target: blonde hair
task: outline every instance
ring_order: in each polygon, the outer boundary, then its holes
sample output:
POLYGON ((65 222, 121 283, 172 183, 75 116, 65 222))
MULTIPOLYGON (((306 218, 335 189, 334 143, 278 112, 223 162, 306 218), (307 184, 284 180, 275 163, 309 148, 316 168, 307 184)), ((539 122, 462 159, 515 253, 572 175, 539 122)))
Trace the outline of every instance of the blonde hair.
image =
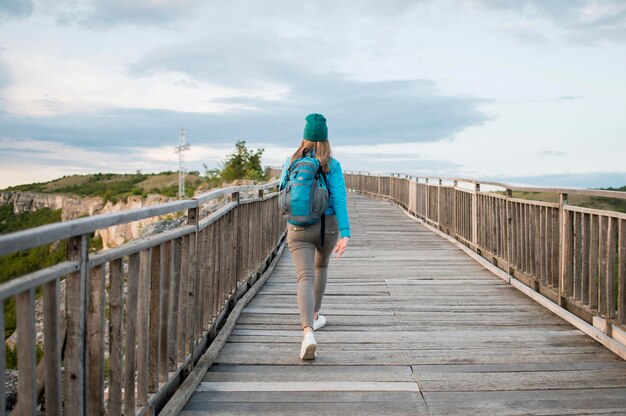
POLYGON ((315 157, 319 160, 321 168, 324 173, 329 173, 330 171, 329 163, 331 155, 331 148, 328 140, 320 141, 311 141, 303 139, 297 150, 294 153, 291 158, 290 163, 293 163, 293 161, 304 156, 305 150, 311 150, 315 153, 315 157))

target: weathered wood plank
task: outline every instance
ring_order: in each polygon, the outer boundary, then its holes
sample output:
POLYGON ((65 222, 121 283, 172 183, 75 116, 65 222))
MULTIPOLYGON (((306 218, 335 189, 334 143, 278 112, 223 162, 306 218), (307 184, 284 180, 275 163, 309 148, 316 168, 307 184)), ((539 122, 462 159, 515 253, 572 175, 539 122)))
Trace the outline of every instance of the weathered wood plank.
POLYGON ((589 305, 592 309, 596 309, 598 306, 598 299, 599 271, 599 216, 593 215, 590 221, 590 242, 589 265, 589 274, 590 278, 589 289, 589 305))
POLYGON ((169 305, 168 340, 168 360, 169 370, 172 371, 176 369, 179 355, 178 352, 179 345, 178 340, 178 329, 180 301, 181 279, 182 245, 182 239, 172 240, 172 286, 170 296, 169 305))
POLYGON ((417 374, 422 391, 504 391, 527 390, 561 390, 565 384, 570 389, 594 389, 626 387, 626 375, 622 369, 611 371, 603 370, 594 370, 530 372, 494 372, 472 373, 433 373, 417 374))
POLYGON ((162 261, 161 256, 163 245, 161 245, 153 248, 150 263, 150 284, 149 307, 148 311, 149 315, 148 342, 147 350, 148 362, 147 370, 148 372, 148 393, 157 392, 159 380, 159 349, 160 343, 159 336, 161 313, 160 309, 161 301, 162 277, 162 261))
POLYGON ((598 309, 601 313, 606 314, 608 307, 608 299, 609 295, 608 291, 609 287, 608 284, 609 279, 608 274, 610 266, 608 263, 610 248, 608 245, 609 239, 608 240, 609 230, 609 218, 605 216, 600 217, 599 252, 600 262, 599 285, 599 294, 598 309))
POLYGON ((341 391, 337 392, 329 391, 324 392, 304 391, 299 392, 295 391, 286 394, 282 392, 246 392, 244 395, 239 392, 197 392, 190 398, 189 403, 197 403, 197 408, 200 408, 200 403, 208 409, 212 409, 213 403, 226 403, 230 402, 247 403, 282 403, 289 402, 312 403, 339 403, 343 402, 347 403, 376 402, 395 402, 399 401, 416 403, 422 402, 422 398, 418 392, 399 392, 387 391, 383 392, 365 391, 341 391))
MULTIPOLYGON (((305 368, 300 366, 278 365, 267 366, 249 365, 220 365, 214 367, 204 376, 203 381, 207 382, 220 381, 255 381, 259 382, 266 381, 295 381, 304 382, 313 380, 336 381, 409 381, 414 380, 412 371, 410 366, 370 366, 366 365, 356 366, 309 366, 305 368)), ((298 331, 298 338, 301 338, 301 331, 298 331)))
MULTIPOLYGON (((6 360, 0 360, 0 409, 6 409, 5 379, 6 369, 6 360)), ((5 328, 5 321, 4 310, 5 306, 4 304, 4 300, 0 300, 0 329, 4 334, 5 328)), ((0 357, 6 357, 6 345, 3 341, 0 344, 0 357)))
MULTIPOLYGON (((44 384, 46 401, 46 410, 52 414, 62 415, 62 395, 61 372, 61 330, 60 297, 59 280, 57 279, 43 286, 44 344, 45 378, 44 384)), ((5 408, 0 405, 0 409, 5 408)))
POLYGON ((126 301, 125 326, 124 387, 124 391, 123 395, 124 399, 123 414, 135 414, 136 396, 136 389, 135 385, 136 377, 136 369, 137 311, 138 289, 140 277, 140 254, 136 253, 129 256, 128 263, 128 284, 126 301))
POLYGON ((269 402, 249 403, 212 403, 208 412, 205 404, 189 403, 180 416, 221 415, 261 415, 284 416, 311 415, 311 406, 315 407, 315 415, 324 416, 337 416, 352 415, 377 416, 382 415, 397 416, 413 415, 417 416, 429 414, 425 405, 412 402, 369 402, 365 403, 355 402, 324 402, 316 401, 311 397, 312 402, 290 402, 277 404, 269 402))
POLYGON ((88 339, 86 355, 87 380, 88 384, 86 399, 86 406, 87 414, 94 415, 104 414, 104 316, 105 284, 104 267, 98 266, 91 271, 89 278, 90 279, 89 288, 89 306, 87 312, 87 333, 88 339))
POLYGON ((583 304, 589 304, 589 271, 590 233, 589 235, 590 227, 589 214, 582 214, 581 231, 581 249, 580 251, 581 261, 580 265, 581 269, 581 273, 580 277, 582 281, 581 284, 581 297, 583 304))
POLYGON ((163 382, 168 380, 169 373, 169 356, 168 352, 169 344, 169 334, 168 327, 170 323, 170 300, 171 298, 170 289, 172 285, 172 242, 166 242, 161 247, 161 262, 162 284, 160 307, 159 350, 158 363, 159 381, 163 382))
POLYGON ((621 220, 619 223, 618 253, 619 266, 618 289, 619 298, 618 299, 618 319, 622 324, 626 324, 626 220, 621 220))
POLYGON ((67 259, 81 262, 80 270, 67 276, 65 289, 66 303, 67 340, 64 355, 64 379, 63 383, 64 393, 64 411, 67 416, 82 416, 85 410, 85 398, 84 389, 85 385, 84 362, 84 322, 85 316, 84 303, 87 280, 86 258, 87 254, 87 239, 85 235, 68 239, 67 248, 67 259))
POLYGON ((35 322, 35 313, 34 309, 35 295, 34 289, 30 289, 16 295, 16 315, 18 338, 17 347, 18 369, 18 384, 17 389, 18 397, 18 401, 15 407, 15 413, 18 415, 27 415, 34 414, 37 404, 36 389, 35 322))
POLYGON ((534 390, 502 392, 498 391, 488 392, 423 392, 432 415, 482 415, 486 414, 509 415, 525 415, 532 414, 551 415, 584 414, 583 410, 593 413, 599 410, 615 411, 621 407, 622 413, 626 397, 626 389, 619 388, 615 389, 596 389, 592 400, 588 395, 591 391, 583 391, 575 389, 551 390, 534 390))
POLYGON ((150 320, 150 290, 152 249, 140 251, 140 266, 138 280, 137 315, 136 314, 137 324, 137 405, 140 406, 147 404, 148 395, 149 373, 149 342, 150 320))
POLYGON ((616 262, 617 254, 616 256, 617 226, 618 220, 614 218, 608 218, 607 241, 607 262, 606 279, 603 283, 606 288, 606 310, 604 312, 609 319, 615 318, 616 304, 615 289, 616 277, 615 273, 616 269, 616 262))
POLYGON ((309 381, 299 382, 291 381, 287 382, 243 381, 229 382, 223 381, 215 382, 201 382, 195 391, 202 392, 217 392, 236 391, 241 392, 264 391, 280 391, 284 392, 305 391, 315 391, 317 392, 330 391, 420 391, 416 382, 386 382, 370 381, 366 382, 356 381, 309 381))
POLYGON ((118 259, 110 263, 110 280, 109 303, 109 379, 108 377, 109 390, 108 411, 111 416, 122 414, 122 394, 123 372, 123 320, 124 304, 123 293, 124 277, 122 260, 118 259))
POLYGON ((178 321, 176 326, 177 334, 177 349, 178 353, 177 358, 178 362, 184 362, 187 354, 189 345, 186 340, 190 336, 187 332, 187 324, 189 292, 189 286, 190 270, 189 261, 190 255, 189 250, 190 242, 189 244, 190 236, 186 236, 182 238, 182 247, 180 265, 180 285, 177 317, 178 321))

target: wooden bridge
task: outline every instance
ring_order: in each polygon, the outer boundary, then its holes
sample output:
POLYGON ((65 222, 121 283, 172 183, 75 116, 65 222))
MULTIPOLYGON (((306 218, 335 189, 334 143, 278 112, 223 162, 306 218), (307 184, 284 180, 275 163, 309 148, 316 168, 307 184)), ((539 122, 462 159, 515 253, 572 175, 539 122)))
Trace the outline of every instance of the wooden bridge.
POLYGON ((44 391, 46 414, 136 414, 231 415, 238 414, 307 415, 354 414, 511 415, 626 414, 626 214, 567 205, 568 196, 580 193, 602 197, 625 198, 623 193, 607 191, 551 190, 561 195, 558 204, 512 198, 513 186, 485 182, 346 173, 353 238, 343 258, 331 260, 328 286, 322 309, 329 324, 317 333, 318 359, 303 363, 298 356, 302 336, 295 299, 296 281, 290 257, 283 243, 285 225, 276 208, 276 183, 223 189, 188 201, 77 220, 0 237, 0 255, 68 238, 68 261, 0 285, 0 298, 17 297, 19 393, 15 414, 33 414, 44 391), (187 225, 99 253, 88 253, 88 233, 108 226, 186 210, 187 225), (44 357, 37 365, 35 354, 35 290, 42 291, 44 323, 44 357), (203 206, 213 199, 223 199, 219 210, 204 214, 203 206), (59 291, 65 280, 66 311, 60 311, 59 291), (501 187, 502 193, 489 192, 487 187, 501 187))

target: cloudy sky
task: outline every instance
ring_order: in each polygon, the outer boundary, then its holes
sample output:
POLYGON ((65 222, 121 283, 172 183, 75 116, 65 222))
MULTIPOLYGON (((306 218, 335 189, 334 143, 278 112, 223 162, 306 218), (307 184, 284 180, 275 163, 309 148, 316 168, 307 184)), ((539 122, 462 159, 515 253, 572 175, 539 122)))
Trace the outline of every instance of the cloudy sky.
POLYGON ((585 187, 626 186, 626 1, 614 0, 386 0, 325 1, 93 0, 0 0, 0 187, 45 180, 76 173, 177 170, 178 129, 184 126, 192 149, 187 156, 189 169, 202 170, 203 162, 214 168, 233 148, 235 140, 246 140, 250 147, 264 147, 264 164, 279 165, 300 141, 305 114, 318 111, 327 117, 331 144, 344 169, 495 179, 520 183, 585 187))

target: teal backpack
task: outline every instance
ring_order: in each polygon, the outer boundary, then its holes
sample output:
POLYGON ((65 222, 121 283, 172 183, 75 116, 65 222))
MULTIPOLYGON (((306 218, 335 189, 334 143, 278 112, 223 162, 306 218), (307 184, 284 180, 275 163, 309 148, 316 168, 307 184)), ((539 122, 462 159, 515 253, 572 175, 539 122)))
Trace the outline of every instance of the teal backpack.
POLYGON ((330 199, 330 192, 326 175, 322 170, 318 159, 313 156, 310 152, 305 150, 303 157, 297 159, 292 162, 287 170, 286 178, 279 190, 278 204, 281 211, 289 223, 298 226, 305 226, 313 224, 321 219, 321 245, 324 245, 325 213, 330 199))

